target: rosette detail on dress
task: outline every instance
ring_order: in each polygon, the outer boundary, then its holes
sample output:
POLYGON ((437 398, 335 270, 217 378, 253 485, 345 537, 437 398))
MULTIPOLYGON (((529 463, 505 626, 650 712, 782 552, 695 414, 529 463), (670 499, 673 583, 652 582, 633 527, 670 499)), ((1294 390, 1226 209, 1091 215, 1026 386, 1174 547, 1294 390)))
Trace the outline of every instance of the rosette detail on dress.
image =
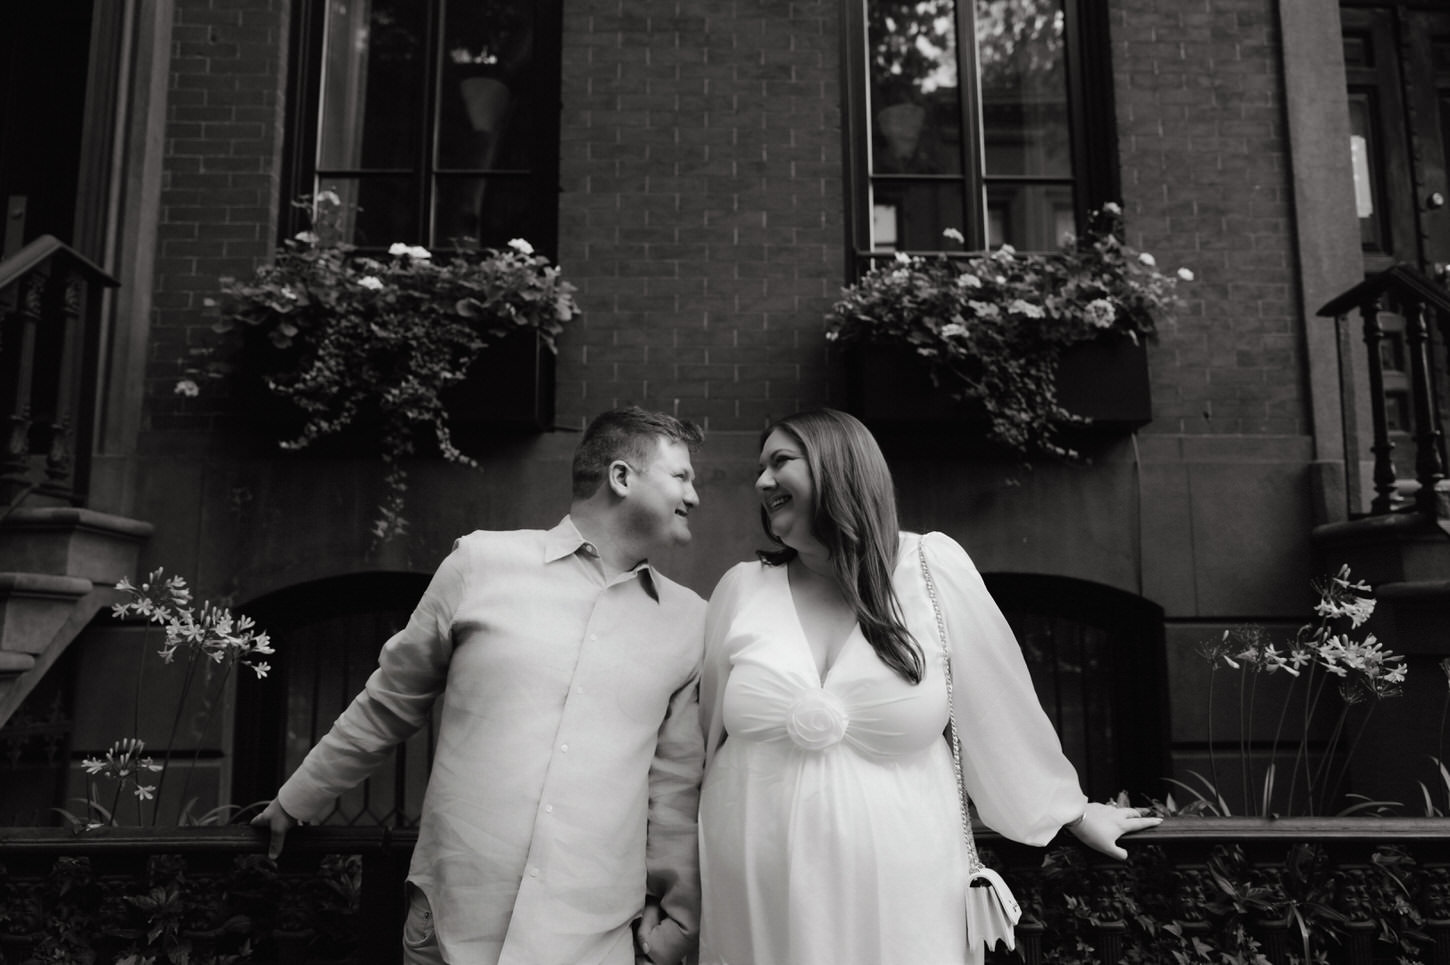
POLYGON ((840 742, 849 726, 849 716, 839 698, 824 689, 806 689, 791 704, 786 719, 786 731, 793 742, 802 749, 816 751, 823 750, 840 742))

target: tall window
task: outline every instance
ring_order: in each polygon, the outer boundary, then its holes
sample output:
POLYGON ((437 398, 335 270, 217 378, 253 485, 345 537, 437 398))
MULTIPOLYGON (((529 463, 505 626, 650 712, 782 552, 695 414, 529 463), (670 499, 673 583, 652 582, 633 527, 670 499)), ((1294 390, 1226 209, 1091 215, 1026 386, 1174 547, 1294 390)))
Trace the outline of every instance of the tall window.
POLYGON ((847 0, 855 55, 848 65, 853 178, 852 239, 858 254, 942 250, 944 229, 960 230, 970 250, 1007 243, 1029 250, 1051 249, 1078 224, 1088 207, 1113 199, 1115 181, 1110 73, 1102 5, 1098 0, 847 0))
POLYGON ((308 0, 301 4, 293 58, 298 65, 290 156, 295 193, 331 190, 359 210, 349 232, 355 244, 376 248, 399 240, 439 247, 497 246, 521 236, 545 251, 553 251, 557 235, 560 0, 308 0))

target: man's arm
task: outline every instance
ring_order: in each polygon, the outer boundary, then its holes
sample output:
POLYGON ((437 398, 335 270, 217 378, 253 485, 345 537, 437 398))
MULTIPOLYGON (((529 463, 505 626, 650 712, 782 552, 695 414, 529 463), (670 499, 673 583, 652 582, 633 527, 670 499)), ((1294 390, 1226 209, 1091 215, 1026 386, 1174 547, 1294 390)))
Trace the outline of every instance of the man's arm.
POLYGON ((362 690, 279 791, 276 798, 251 823, 270 833, 269 855, 275 858, 282 850, 286 834, 301 820, 319 819, 339 794, 362 782, 383 761, 394 746, 414 733, 431 715, 434 702, 443 689, 452 652, 451 626, 469 571, 467 551, 461 540, 437 571, 405 628, 389 639, 382 649, 377 667, 362 690))
POLYGON ((647 875, 647 907, 638 932, 639 950, 657 965, 676 965, 692 947, 698 936, 700 897, 697 827, 699 791, 703 770, 704 742, 699 720, 698 679, 694 676, 673 696, 660 731, 655 757, 650 772, 650 797, 646 855, 647 875))

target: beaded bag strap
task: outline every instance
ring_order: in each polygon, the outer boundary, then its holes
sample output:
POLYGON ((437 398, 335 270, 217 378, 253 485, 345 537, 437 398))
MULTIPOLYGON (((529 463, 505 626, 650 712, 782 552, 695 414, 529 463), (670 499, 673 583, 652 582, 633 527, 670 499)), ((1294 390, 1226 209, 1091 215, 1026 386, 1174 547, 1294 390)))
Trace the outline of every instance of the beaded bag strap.
POLYGON ((961 742, 954 707, 952 664, 944 620, 934 581, 925 556, 923 539, 918 542, 918 556, 925 585, 934 610, 937 632, 940 644, 948 702, 953 765, 961 820, 962 837, 966 847, 969 873, 975 873, 983 867, 979 857, 971 827, 968 797, 963 779, 961 756, 961 742))

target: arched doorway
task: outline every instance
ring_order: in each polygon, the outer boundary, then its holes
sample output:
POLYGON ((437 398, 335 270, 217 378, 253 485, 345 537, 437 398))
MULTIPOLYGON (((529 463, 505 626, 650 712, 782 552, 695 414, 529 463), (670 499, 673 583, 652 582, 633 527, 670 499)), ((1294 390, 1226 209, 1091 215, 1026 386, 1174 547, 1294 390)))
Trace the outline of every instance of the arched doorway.
POLYGON ((1034 574, 985 574, 984 580, 1018 637, 1040 700, 1057 728, 1067 755, 1077 768, 1083 788, 1093 800, 1102 800, 1125 789, 1137 795, 1157 791, 1162 778, 1169 774, 1167 690, 1162 608, 1130 593, 1080 579, 1034 574))
MULTIPOLYGON (((276 651, 273 674, 266 680, 239 679, 234 774, 235 800, 246 802, 269 799, 361 689, 375 667, 382 644, 404 626, 427 585, 428 576, 406 573, 369 573, 328 578, 274 592, 241 608, 271 635, 276 651)), ((417 823, 430 764, 434 730, 430 724, 395 749, 386 762, 365 783, 341 796, 324 823, 408 827, 417 823)))

